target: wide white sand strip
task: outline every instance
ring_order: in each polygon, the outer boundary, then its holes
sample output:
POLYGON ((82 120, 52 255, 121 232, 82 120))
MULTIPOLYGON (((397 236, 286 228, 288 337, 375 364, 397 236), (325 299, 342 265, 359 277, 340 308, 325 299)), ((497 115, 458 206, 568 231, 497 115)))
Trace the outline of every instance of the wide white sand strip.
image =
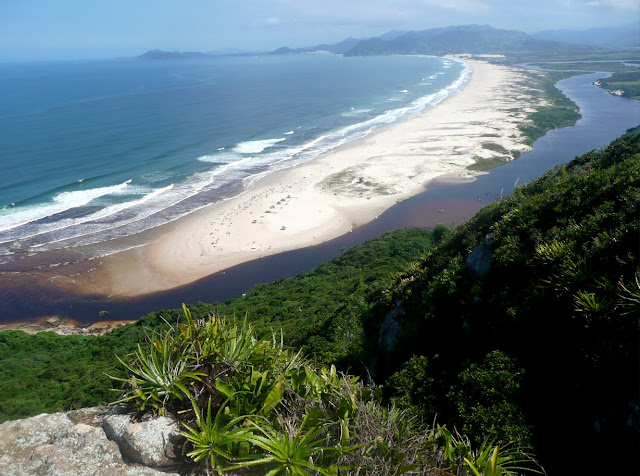
POLYGON ((408 120, 300 166, 273 174, 257 181, 249 191, 235 198, 206 208, 174 223, 171 230, 147 246, 106 259, 98 278, 102 289, 113 295, 133 296, 182 285, 237 264, 276 253, 322 243, 373 219, 398 201, 421 192, 432 179, 444 174, 455 174, 472 180, 473 174, 465 168, 479 160, 508 155, 508 151, 525 151, 530 148, 524 144, 516 125, 525 122, 527 114, 543 105, 522 70, 469 60, 473 70, 471 78, 462 90, 416 118, 408 120))

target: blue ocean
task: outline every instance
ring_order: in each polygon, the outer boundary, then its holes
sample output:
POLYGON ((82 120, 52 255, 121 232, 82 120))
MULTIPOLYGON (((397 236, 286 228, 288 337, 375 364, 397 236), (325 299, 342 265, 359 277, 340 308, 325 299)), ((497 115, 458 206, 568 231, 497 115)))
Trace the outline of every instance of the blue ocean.
POLYGON ((15 262, 26 256, 53 250, 75 250, 83 259, 110 254, 140 244, 140 234, 246 189, 260 176, 313 159, 337 147, 419 114, 462 87, 471 73, 463 63, 445 58, 410 56, 347 58, 335 55, 266 55, 159 61, 102 61, 0 64, 0 265, 15 262))

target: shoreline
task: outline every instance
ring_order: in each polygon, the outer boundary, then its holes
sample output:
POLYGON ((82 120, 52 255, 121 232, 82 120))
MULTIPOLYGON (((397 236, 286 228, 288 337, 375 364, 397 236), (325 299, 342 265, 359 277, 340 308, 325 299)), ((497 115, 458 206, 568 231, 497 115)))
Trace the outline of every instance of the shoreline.
MULTIPOLYGON (((85 261, 56 268, 52 273, 42 270, 19 272, 0 272, 0 323, 40 323, 51 316, 75 320, 84 326, 107 319, 136 321, 153 311, 179 308, 181 303, 222 302, 236 297, 258 285, 297 275, 337 256, 344 250, 391 231, 411 227, 429 228, 441 224, 453 225, 466 222, 481 208, 511 191, 516 183, 521 185, 538 177, 554 167, 562 165, 591 150, 603 148, 630 128, 637 126, 640 115, 640 103, 611 95, 591 84, 600 76, 596 73, 563 79, 555 86, 579 108, 582 118, 575 125, 548 131, 546 135, 535 142, 534 149, 518 159, 479 175, 472 181, 455 185, 450 181, 458 182, 459 176, 442 176, 432 181, 426 189, 415 196, 386 210, 379 218, 325 243, 248 261, 182 286, 135 297, 109 297, 91 280, 96 261, 85 261)), ((530 83, 522 83, 520 88, 530 88, 530 83)), ((167 224, 156 236, 169 229, 167 224)))
POLYGON ((270 174, 255 181, 249 189, 236 197, 211 205, 167 225, 167 231, 149 244, 104 258, 101 266, 92 271, 89 282, 75 283, 86 293, 123 297, 135 297, 187 284, 235 265, 274 254, 324 243, 372 220, 395 204, 423 191, 434 178, 446 175, 462 181, 473 180, 478 173, 466 169, 479 161, 510 157, 512 151, 524 152, 531 150, 517 128, 530 113, 543 105, 531 88, 522 88, 522 83, 531 82, 522 69, 495 65, 478 61, 464 60, 473 70, 467 83, 462 89, 416 117, 393 125, 386 129, 344 146, 304 164, 270 174))

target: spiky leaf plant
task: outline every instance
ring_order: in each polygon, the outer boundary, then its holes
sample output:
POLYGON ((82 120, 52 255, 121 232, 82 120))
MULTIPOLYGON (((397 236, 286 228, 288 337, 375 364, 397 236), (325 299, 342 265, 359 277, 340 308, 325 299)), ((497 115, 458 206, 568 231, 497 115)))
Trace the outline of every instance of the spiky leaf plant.
POLYGON ((110 377, 117 381, 124 382, 128 388, 123 397, 114 403, 133 402, 137 409, 142 412, 148 410, 158 415, 165 415, 169 401, 181 401, 184 397, 189 381, 200 380, 204 374, 191 368, 189 360, 189 349, 184 349, 180 342, 172 332, 167 332, 163 337, 155 333, 150 339, 150 345, 146 350, 139 344, 135 352, 128 362, 116 356, 128 373, 128 377, 110 377))
MULTIPOLYGON (((229 420, 224 411, 226 407, 223 403, 212 419, 212 405, 209 399, 206 415, 203 415, 195 400, 191 398, 192 407, 196 417, 196 428, 184 423, 185 431, 181 432, 193 448, 187 455, 197 463, 203 464, 207 470, 212 469, 221 472, 232 463, 236 463, 233 456, 238 453, 238 449, 241 444, 249 442, 249 438, 252 434, 250 429, 240 425, 246 417, 242 416, 229 420)), ((235 466, 240 467, 241 463, 235 466)))
POLYGON ((331 453, 334 449, 326 445, 325 429, 321 426, 313 426, 307 429, 306 424, 308 419, 305 415, 299 427, 291 426, 288 429, 286 423, 281 425, 285 429, 279 429, 275 427, 266 419, 251 422, 252 426, 256 431, 253 435, 246 437, 250 442, 265 452, 265 457, 255 461, 251 464, 263 464, 268 465, 270 469, 266 476, 274 476, 280 474, 295 476, 305 476, 314 472, 325 475, 332 474, 331 465, 323 465, 325 453, 331 453))
POLYGON ((500 447, 499 445, 493 446, 490 442, 485 442, 475 453, 471 459, 465 457, 464 460, 468 467, 472 472, 474 476, 516 476, 529 473, 540 474, 546 474, 533 457, 521 448, 517 448, 512 445, 507 445, 500 447))

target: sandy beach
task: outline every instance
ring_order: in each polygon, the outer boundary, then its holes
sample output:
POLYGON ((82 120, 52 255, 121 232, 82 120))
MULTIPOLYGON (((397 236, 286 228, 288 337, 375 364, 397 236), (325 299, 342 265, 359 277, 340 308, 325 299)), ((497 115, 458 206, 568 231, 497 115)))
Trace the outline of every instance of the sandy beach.
POLYGON ((269 255, 321 243, 345 233, 373 219, 399 201, 421 192, 436 177, 447 175, 457 180, 473 180, 476 173, 466 168, 480 161, 508 157, 512 151, 524 152, 529 150, 517 128, 531 112, 544 105, 530 85, 530 80, 522 70, 475 61, 465 60, 474 69, 470 79, 463 89, 420 115, 324 155, 306 164, 272 174, 254 182, 248 191, 232 199, 208 207, 171 224, 167 233, 145 246, 109 257, 91 276, 91 291, 110 296, 135 296, 183 285, 237 264, 269 255))

